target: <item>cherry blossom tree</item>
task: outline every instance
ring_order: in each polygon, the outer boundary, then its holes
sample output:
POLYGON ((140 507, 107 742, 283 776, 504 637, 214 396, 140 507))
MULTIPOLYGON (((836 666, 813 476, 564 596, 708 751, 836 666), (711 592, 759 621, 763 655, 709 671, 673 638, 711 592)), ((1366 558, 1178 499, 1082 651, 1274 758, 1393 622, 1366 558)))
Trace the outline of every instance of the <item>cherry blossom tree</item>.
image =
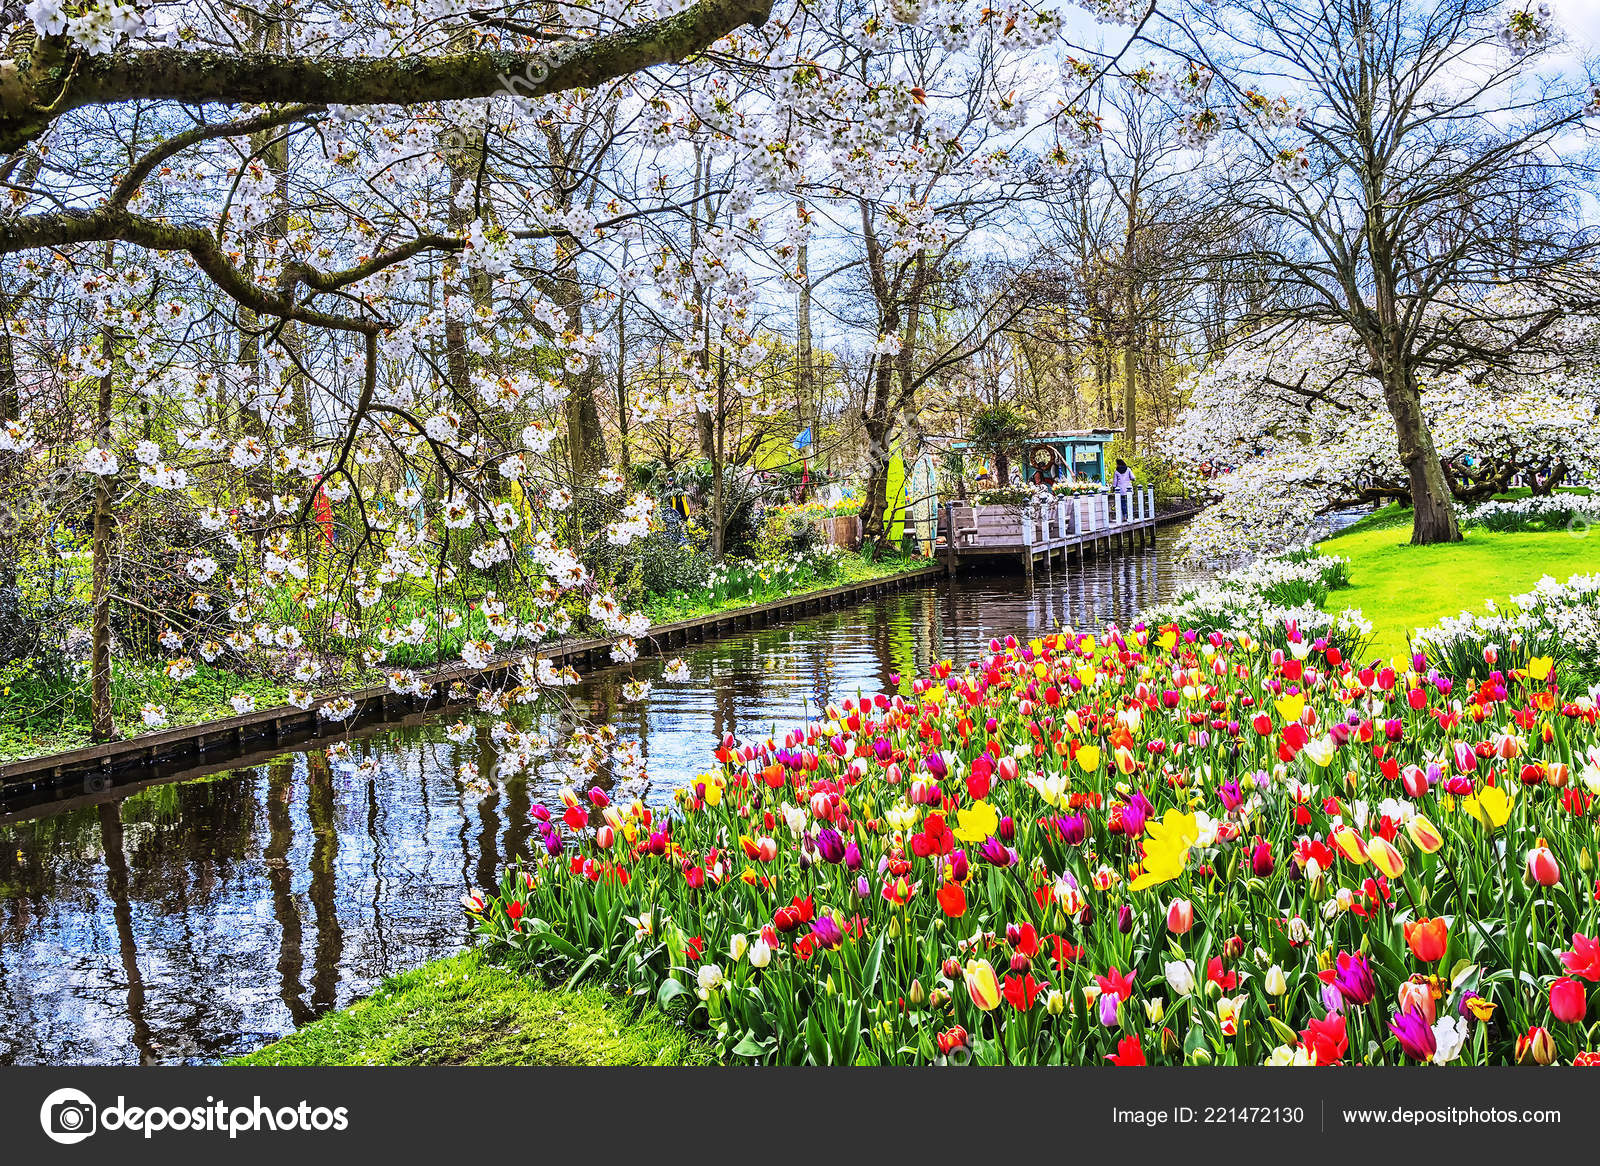
POLYGON ((1449 383, 1465 369, 1504 365, 1542 345, 1567 313, 1584 310, 1599 300, 1591 265, 1600 241, 1582 225, 1580 202, 1592 170, 1584 156, 1585 119, 1596 111, 1594 80, 1547 68, 1561 43, 1547 9, 1495 0, 1320 0, 1290 5, 1198 1, 1164 14, 1164 40, 1212 77, 1208 107, 1187 114, 1185 128, 1193 142, 1210 142, 1210 179, 1241 222, 1268 227, 1244 257, 1267 275, 1271 293, 1258 324, 1306 322, 1339 327, 1363 355, 1362 371, 1381 388, 1414 510, 1413 542, 1428 543, 1459 539, 1448 476, 1430 419, 1440 410, 1423 399, 1425 386, 1449 383), (1509 282, 1533 292, 1512 304, 1489 293, 1509 282))
MULTIPOLYGON (((1303 324, 1236 343, 1222 360, 1189 379, 1187 408, 1161 436, 1162 450, 1180 463, 1214 472, 1193 485, 1218 497, 1181 536, 1188 554, 1201 559, 1246 556, 1301 541, 1330 510, 1411 499, 1410 475, 1393 442, 1391 420, 1381 383, 1371 374, 1366 347, 1349 329, 1322 324, 1303 324)), ((1539 352, 1524 352, 1510 362, 1488 361, 1424 382, 1423 419, 1435 441, 1450 504, 1472 502, 1526 479, 1544 493, 1563 481, 1589 482, 1600 470, 1591 435, 1600 416, 1600 385, 1595 375, 1600 325, 1593 316, 1565 316, 1547 331, 1539 352)), ((1455 318, 1464 340, 1491 352, 1508 343, 1518 321, 1543 310, 1526 289, 1505 289, 1455 318)))

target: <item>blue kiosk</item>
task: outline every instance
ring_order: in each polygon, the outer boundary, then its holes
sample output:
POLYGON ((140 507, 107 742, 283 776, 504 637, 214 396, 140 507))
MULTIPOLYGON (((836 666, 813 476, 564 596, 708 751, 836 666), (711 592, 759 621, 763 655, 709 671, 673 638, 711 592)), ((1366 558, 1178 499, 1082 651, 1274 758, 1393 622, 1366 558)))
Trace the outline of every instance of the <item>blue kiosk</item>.
MULTIPOLYGON (((1109 485, 1110 478, 1106 450, 1119 431, 1110 429, 1096 429, 1081 431, 1062 431, 1035 435, 1028 440, 1021 451, 1022 456, 1014 463, 1014 469, 1025 484, 1049 486, 1057 482, 1083 479, 1102 487, 1109 485)), ((954 448, 961 450, 970 449, 970 443, 956 442, 954 448)))
POLYGON ((1117 432, 1108 428, 1084 431, 1067 431, 1037 435, 1029 441, 1024 450, 1025 479, 1026 483, 1047 486, 1063 480, 1084 479, 1103 486, 1109 483, 1106 450, 1117 432))

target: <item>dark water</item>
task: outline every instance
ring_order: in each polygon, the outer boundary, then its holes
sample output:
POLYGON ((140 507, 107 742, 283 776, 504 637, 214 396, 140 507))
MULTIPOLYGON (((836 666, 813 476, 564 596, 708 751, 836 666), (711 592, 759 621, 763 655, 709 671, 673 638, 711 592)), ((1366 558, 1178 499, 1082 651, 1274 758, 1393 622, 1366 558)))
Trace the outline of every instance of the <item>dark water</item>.
MULTIPOLYGON (((352 744, 353 758, 378 758, 371 772, 331 763, 322 753, 289 752, 264 764, 199 777, 180 775, 122 798, 51 813, 48 807, 0 821, 0 1064, 205 1063, 244 1053, 366 993, 383 977, 461 949, 471 938, 458 899, 467 889, 493 885, 507 857, 527 847, 531 802, 555 799, 562 763, 496 783, 463 781, 457 768, 468 760, 492 774, 494 754, 486 729, 475 743, 451 744, 439 724, 384 729, 352 744)), ((667 801, 674 786, 702 769, 721 733, 756 733, 802 721, 831 700, 884 689, 895 672, 910 678, 937 658, 973 658, 992 636, 1129 620, 1186 578, 1169 565, 1170 528, 1149 548, 1076 564, 1024 593, 1020 575, 961 578, 784 627, 739 634, 690 651, 691 681, 659 684, 645 703, 623 703, 620 674, 600 674, 576 690, 580 710, 642 744, 651 770, 646 801, 667 801)), ((630 675, 656 680, 662 664, 641 660, 630 675)))

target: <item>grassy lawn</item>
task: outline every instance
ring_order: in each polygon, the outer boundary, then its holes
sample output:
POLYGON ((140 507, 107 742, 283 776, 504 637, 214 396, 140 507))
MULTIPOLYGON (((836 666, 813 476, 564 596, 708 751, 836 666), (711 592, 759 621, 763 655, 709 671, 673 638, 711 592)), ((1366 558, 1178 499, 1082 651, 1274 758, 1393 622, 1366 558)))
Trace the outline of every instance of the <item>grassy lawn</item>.
POLYGON ((229 1064, 256 1066, 368 1065, 481 1065, 626 1066, 709 1064, 713 1059, 706 1045, 653 1007, 640 1014, 624 999, 595 986, 560 991, 487 962, 471 951, 433 962, 385 981, 371 997, 318 1019, 302 1029, 229 1064))
POLYGON ((1600 571, 1600 532, 1575 536, 1564 531, 1496 533, 1474 528, 1467 530, 1462 543, 1422 547, 1410 546, 1410 512, 1392 504, 1320 544, 1320 550, 1350 559, 1351 586, 1330 597, 1329 606, 1359 608, 1374 625, 1374 652, 1387 656, 1407 651, 1410 631, 1467 610, 1481 611, 1485 600, 1503 601, 1513 594, 1526 592, 1546 573, 1563 581, 1573 574, 1600 571))
MULTIPOLYGON (((113 711, 125 736, 144 732, 139 710, 146 701, 164 705, 168 716, 166 727, 192 725, 235 715, 230 698, 240 692, 253 696, 260 709, 286 704, 290 689, 262 677, 248 676, 201 664, 194 677, 180 684, 169 679, 158 665, 140 665, 117 661, 113 670, 113 711)), ((89 681, 47 683, 21 665, 0 670, 0 762, 71 750, 91 744, 89 681)))

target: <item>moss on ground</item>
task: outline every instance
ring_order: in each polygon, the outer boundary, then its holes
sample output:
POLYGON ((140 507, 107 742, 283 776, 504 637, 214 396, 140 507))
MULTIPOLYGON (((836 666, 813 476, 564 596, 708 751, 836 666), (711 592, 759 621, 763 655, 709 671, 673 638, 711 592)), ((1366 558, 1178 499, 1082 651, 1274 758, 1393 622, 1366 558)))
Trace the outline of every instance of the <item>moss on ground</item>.
POLYGON ((371 997, 321 1017, 298 1031, 229 1064, 249 1066, 450 1065, 619 1066, 710 1064, 714 1059, 708 1045, 655 1009, 641 1010, 626 999, 594 986, 560 990, 496 965, 472 951, 430 963, 386 980, 371 997))

